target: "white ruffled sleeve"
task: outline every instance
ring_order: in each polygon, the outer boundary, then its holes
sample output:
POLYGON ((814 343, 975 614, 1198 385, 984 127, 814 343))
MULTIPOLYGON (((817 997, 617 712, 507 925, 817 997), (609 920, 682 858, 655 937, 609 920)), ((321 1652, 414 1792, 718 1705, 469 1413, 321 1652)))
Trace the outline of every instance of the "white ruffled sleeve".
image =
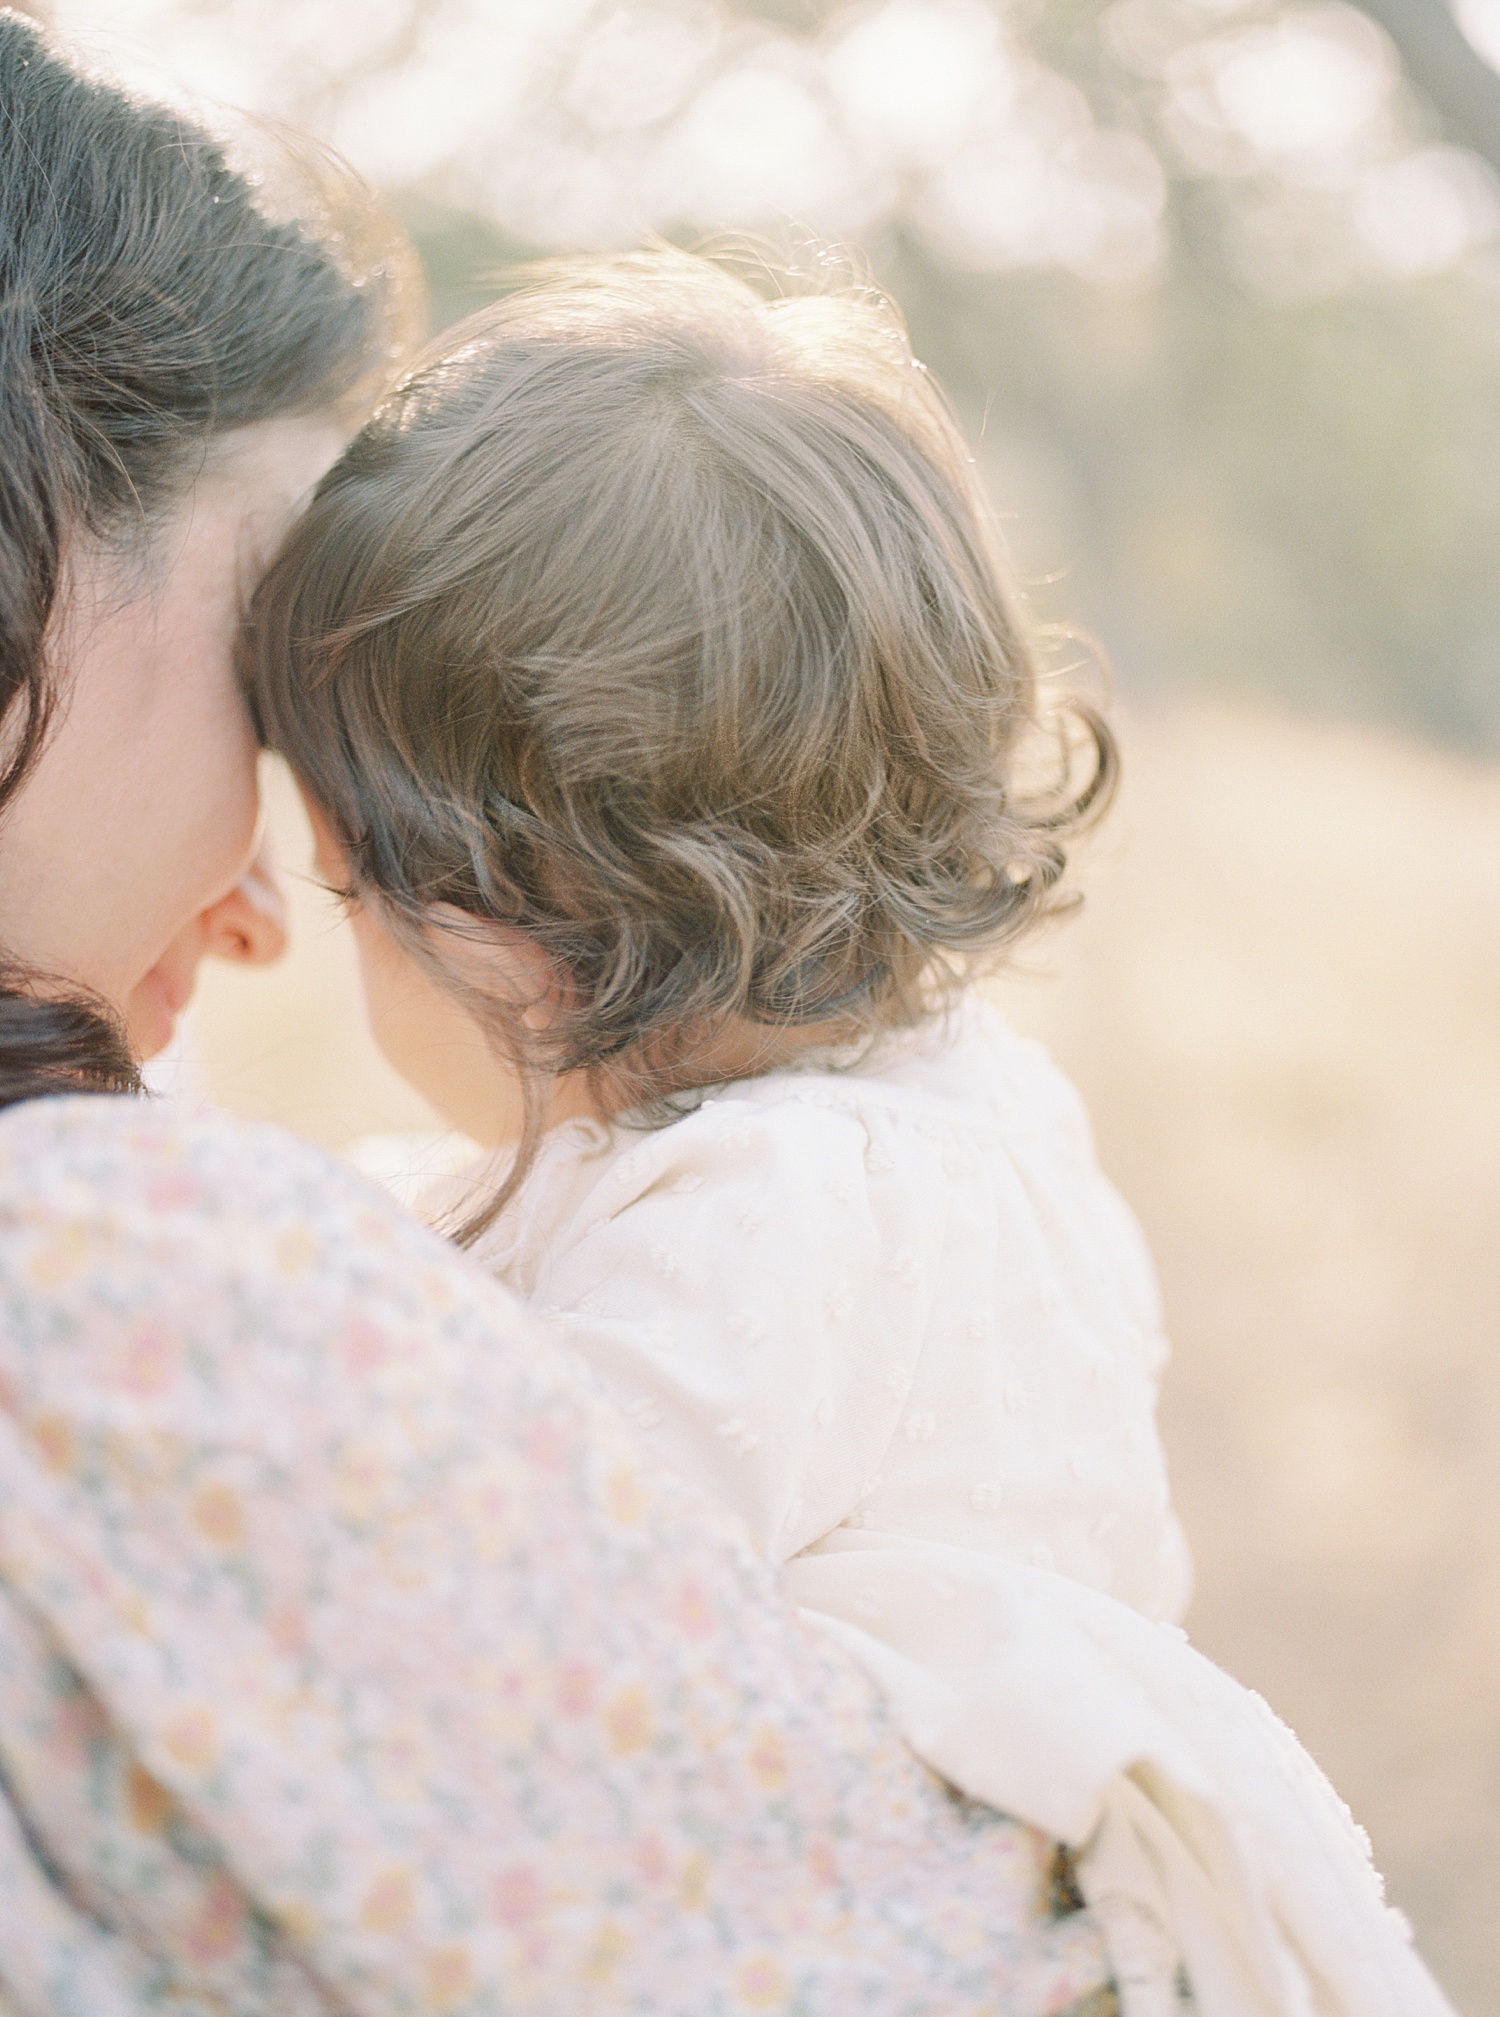
POLYGON ((606 1390, 672 1467, 732 1504, 768 1554, 783 1561, 848 1518, 873 1490, 912 1384, 945 1231, 947 1206, 938 1146, 919 1137, 903 1140, 899 1168, 883 1136, 892 1123, 813 1088, 768 1103, 724 1096, 613 1161, 571 1222, 553 1233, 538 1272, 534 1307, 563 1328, 606 1390))

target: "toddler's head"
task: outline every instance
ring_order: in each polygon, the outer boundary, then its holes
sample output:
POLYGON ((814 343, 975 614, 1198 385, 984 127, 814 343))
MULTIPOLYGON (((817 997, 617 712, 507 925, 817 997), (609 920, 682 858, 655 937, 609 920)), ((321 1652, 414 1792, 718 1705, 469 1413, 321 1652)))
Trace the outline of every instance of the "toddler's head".
POLYGON ((710 262, 668 252, 559 264, 448 335, 367 426, 326 480, 258 596, 248 669, 263 734, 289 760, 322 826, 328 859, 364 919, 367 981, 377 935, 494 1044, 528 1087, 528 1144, 548 1117, 547 1086, 582 1074, 606 1108, 658 1106, 682 1089, 777 1066, 812 1044, 845 1043, 921 1018, 971 962, 1008 946, 1053 904, 1070 834, 1107 794, 1115 766, 1109 730, 1088 708, 1072 710, 1092 753, 1080 787, 1065 756, 1050 786, 1036 776, 1039 676, 988 505, 956 425, 886 305, 857 292, 769 299, 710 262))

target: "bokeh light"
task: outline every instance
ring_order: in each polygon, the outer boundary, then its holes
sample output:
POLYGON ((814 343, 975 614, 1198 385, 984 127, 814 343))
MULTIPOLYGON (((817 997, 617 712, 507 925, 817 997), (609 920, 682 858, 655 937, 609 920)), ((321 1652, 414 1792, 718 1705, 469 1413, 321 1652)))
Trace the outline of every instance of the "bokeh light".
POLYGON ((376 183, 463 204, 527 243, 614 245, 657 229, 792 226, 826 237, 861 238, 898 219, 929 238, 941 255, 975 271, 1062 270, 1112 285, 1150 282, 1170 254, 1165 215, 1172 176, 1217 178, 1242 185, 1224 198, 1239 219, 1224 235, 1251 283, 1306 296, 1383 274, 1401 278, 1453 269, 1493 239, 1499 202, 1493 173, 1477 159, 1439 150, 1411 119, 1393 46, 1368 17, 1347 4, 1224 9, 1195 0, 1119 0, 1101 18, 1100 44, 1141 86, 1130 103, 1116 86, 1097 105, 1076 79, 1019 42, 1010 16, 985 0, 886 0, 826 10, 815 31, 799 33, 707 0, 378 0, 352 14, 345 0, 217 6, 172 0, 63 0, 59 21, 116 70, 317 127, 376 183))

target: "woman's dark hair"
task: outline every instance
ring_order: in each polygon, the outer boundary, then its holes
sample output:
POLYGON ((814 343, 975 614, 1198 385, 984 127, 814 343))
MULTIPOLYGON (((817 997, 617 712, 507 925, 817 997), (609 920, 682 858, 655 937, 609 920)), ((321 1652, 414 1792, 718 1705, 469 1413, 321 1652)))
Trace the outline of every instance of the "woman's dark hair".
MULTIPOLYGON (((56 705, 45 653, 70 542, 89 537, 143 547, 156 517, 191 481, 212 436, 270 418, 363 407, 390 370, 400 307, 401 244, 350 202, 352 176, 319 187, 319 223, 275 221, 260 205, 253 184, 229 164, 222 143, 185 117, 79 73, 25 19, 0 11, 0 743, 0 812, 34 765, 56 705)), ((0 1106, 50 1091, 138 1089, 137 1064, 107 1007, 0 956, 0 1106)))

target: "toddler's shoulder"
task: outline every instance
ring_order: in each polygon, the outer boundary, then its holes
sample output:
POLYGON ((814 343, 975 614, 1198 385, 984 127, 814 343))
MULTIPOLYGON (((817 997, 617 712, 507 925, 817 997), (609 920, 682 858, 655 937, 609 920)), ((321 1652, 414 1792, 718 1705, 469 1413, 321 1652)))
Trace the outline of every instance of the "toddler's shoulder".
POLYGON ((711 1210, 717 1202, 759 1195, 818 1217, 867 1199, 870 1189, 924 1174, 936 1136, 902 1124, 872 1088, 836 1073, 789 1073, 741 1084, 710 1096, 692 1112, 658 1132, 638 1134, 614 1163, 607 1186, 599 1186, 598 1204, 611 1211, 653 1195, 695 1200, 699 1210, 711 1210))
POLYGON ((899 1254, 906 1274, 928 1274, 942 1243, 948 1210, 953 1145, 942 1129, 916 1127, 849 1077, 835 1073, 793 1073, 723 1088, 671 1124, 653 1130, 612 1127, 607 1145, 580 1137, 548 1158, 506 1217, 514 1249, 498 1257, 542 1293, 569 1252, 607 1255, 612 1269, 639 1250, 678 1285, 700 1280, 706 1294, 744 1270, 783 1279, 864 1274, 899 1254))
POLYGON ((620 1200, 674 1183, 681 1196, 713 1182, 733 1189, 771 1176, 792 1190, 839 1197, 852 1181, 876 1180, 882 1189, 969 1176, 975 1158, 1051 1137, 1064 1137, 1072 1147, 1090 1147, 1087 1119, 1077 1093, 1041 1044, 1016 1032, 988 1003, 970 995, 934 1022, 884 1040, 854 1064, 833 1069, 790 1069, 711 1092, 691 1113, 661 1131, 635 1134, 613 1160, 611 1179, 620 1200))
POLYGON ((868 1057, 844 1068, 790 1070, 717 1088, 665 1127, 568 1123, 551 1138, 519 1197, 484 1242, 484 1258, 539 1290, 563 1251, 598 1239, 605 1229, 700 1256, 745 1252, 746 1235, 779 1236, 782 1251, 834 1257, 856 1237, 882 1254, 937 1257, 957 1199, 967 1193, 969 1216, 994 1186, 975 1181, 1015 1161, 1061 1180, 1089 1148, 1087 1125, 1075 1094, 1039 1045, 1017 1035, 982 1002, 965 1002, 943 1021, 888 1041, 868 1057))
POLYGON ((869 1078, 872 1096, 905 1103, 956 1129, 998 1137, 1010 1132, 1062 1126, 1074 1130, 1085 1118, 1077 1092, 1042 1043, 1017 1031, 989 1001, 969 991, 935 1020, 890 1042, 869 1078))

